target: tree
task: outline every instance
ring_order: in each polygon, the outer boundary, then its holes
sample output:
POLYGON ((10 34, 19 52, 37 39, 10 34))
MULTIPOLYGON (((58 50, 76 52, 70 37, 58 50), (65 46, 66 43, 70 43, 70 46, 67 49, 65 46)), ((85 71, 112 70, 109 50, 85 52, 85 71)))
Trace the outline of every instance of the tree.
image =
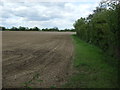
POLYGON ((13 27, 9 30, 14 31, 19 31, 19 29, 15 27, 13 27))
POLYGON ((0 26, 0 31, 5 31, 7 29, 4 27, 0 26))
POLYGON ((99 47, 109 54, 109 55, 113 55, 118 58, 119 57, 120 59, 120 0, 118 3, 118 0, 102 0, 99 5, 93 12, 93 14, 91 14, 86 18, 81 18, 76 21, 75 22, 73 25, 77 33, 77 37, 78 36, 83 40, 87 42, 91 43, 99 47))
POLYGON ((39 31, 39 28, 37 27, 35 27, 31 30, 35 31, 39 31))
POLYGON ((19 31, 26 31, 26 28, 21 26, 19 27, 19 31))

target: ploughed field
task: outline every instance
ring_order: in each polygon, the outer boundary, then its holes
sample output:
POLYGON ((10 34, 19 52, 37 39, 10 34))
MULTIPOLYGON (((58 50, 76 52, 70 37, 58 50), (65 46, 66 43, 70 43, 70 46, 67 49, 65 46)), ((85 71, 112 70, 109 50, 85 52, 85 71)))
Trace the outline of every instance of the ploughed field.
POLYGON ((35 88, 48 87, 46 88, 55 87, 60 87, 65 83, 67 82, 67 78, 72 74, 72 65, 73 51, 74 51, 73 46, 71 35, 75 33, 71 32, 48 32, 28 31, 3 31, 2 34, 2 56, 3 60, 2 65, 3 78, 2 82, 3 84, 3 88, 15 88, 30 87, 35 88))

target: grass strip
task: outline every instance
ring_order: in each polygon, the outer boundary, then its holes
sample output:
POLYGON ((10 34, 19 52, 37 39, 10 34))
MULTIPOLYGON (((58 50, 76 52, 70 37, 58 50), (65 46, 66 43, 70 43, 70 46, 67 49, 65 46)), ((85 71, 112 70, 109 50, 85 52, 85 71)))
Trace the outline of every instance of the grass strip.
POLYGON ((81 40, 75 35, 72 36, 75 49, 75 54, 73 64, 75 68, 79 72, 75 73, 72 77, 71 76, 69 82, 64 85, 64 87, 69 88, 117 88, 118 86, 118 81, 117 83, 118 77, 118 73, 117 64, 115 59, 105 54, 102 50, 95 46, 87 43, 81 40), (114 63, 111 63, 112 62, 114 63))

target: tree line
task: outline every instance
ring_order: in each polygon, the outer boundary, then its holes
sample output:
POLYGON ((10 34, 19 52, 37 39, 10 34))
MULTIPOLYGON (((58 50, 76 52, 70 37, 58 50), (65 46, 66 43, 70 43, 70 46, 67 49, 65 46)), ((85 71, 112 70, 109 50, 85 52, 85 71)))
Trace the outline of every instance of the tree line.
POLYGON ((94 10, 92 14, 91 14, 87 17, 86 18, 82 18, 82 17, 76 21, 75 22, 73 25, 77 33, 77 36, 81 39, 91 44, 93 44, 99 47, 105 52, 112 56, 117 58, 118 60, 120 57, 120 1, 118 0, 104 0, 102 1, 101 1, 98 7, 97 6, 95 10, 94 10))
POLYGON ((69 31, 74 32, 76 30, 74 29, 65 29, 61 30, 56 27, 52 28, 45 28, 41 29, 37 27, 30 28, 26 27, 23 27, 21 26, 17 28, 17 27, 8 28, 2 27, 0 25, 0 30, 5 31, 54 31, 65 32, 69 31))

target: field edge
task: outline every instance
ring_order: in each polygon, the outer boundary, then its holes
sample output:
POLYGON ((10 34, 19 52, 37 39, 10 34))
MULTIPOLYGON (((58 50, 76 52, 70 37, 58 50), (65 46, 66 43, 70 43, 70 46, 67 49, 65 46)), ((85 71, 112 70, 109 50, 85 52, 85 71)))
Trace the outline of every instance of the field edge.
POLYGON ((114 61, 114 58, 107 56, 102 50, 95 46, 87 43, 81 40, 77 37, 78 36, 74 34, 71 36, 73 39, 73 40, 75 51, 74 50, 75 54, 73 60, 73 66, 75 70, 76 68, 77 72, 78 73, 76 73, 69 78, 69 82, 64 85, 63 86, 63 87, 68 88, 116 88, 120 87, 118 85, 118 73, 117 69, 116 64, 112 65, 107 61, 109 60, 114 61))

